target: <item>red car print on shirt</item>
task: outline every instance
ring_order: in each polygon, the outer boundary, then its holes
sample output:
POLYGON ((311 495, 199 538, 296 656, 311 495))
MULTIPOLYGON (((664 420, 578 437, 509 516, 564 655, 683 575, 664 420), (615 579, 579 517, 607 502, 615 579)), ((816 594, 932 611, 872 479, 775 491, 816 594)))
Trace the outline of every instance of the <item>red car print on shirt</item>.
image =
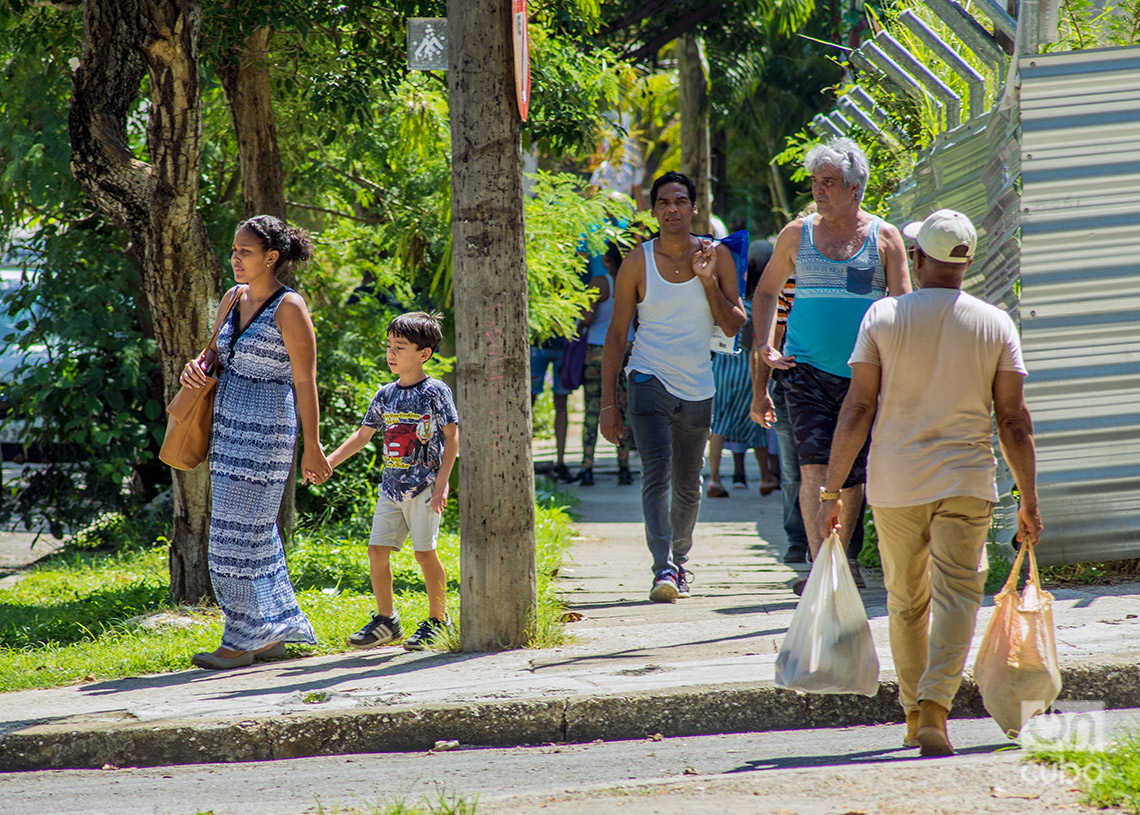
POLYGON ((399 424, 388 426, 384 431, 384 457, 391 459, 400 459, 411 458, 420 452, 421 443, 417 437, 417 424, 399 424))

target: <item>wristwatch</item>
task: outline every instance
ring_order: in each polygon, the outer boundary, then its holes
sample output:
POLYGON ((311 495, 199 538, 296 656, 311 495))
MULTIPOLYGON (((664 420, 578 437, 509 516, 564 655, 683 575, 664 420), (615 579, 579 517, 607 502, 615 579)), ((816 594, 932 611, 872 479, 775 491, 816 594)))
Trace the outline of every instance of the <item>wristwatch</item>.
POLYGON ((840 499, 842 493, 838 491, 832 492, 828 492, 824 486, 819 487, 819 499, 820 503, 827 501, 840 499))

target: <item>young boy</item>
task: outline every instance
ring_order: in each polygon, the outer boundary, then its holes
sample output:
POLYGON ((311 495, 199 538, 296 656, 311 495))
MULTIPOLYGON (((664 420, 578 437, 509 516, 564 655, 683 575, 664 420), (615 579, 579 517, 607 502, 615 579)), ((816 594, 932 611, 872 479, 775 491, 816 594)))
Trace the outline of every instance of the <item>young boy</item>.
POLYGON ((415 557, 422 571, 429 600, 429 615, 405 643, 407 650, 425 650, 448 624, 446 609, 446 573, 436 551, 441 514, 448 499, 450 474, 458 451, 458 417, 450 389, 442 382, 427 376, 422 367, 442 341, 438 316, 417 312, 399 316, 387 326, 387 363, 398 380, 382 387, 371 402, 360 428, 327 458, 333 469, 364 448, 377 430, 382 430, 384 468, 372 527, 369 550, 370 574, 378 612, 367 625, 348 638, 349 646, 365 649, 400 640, 404 635, 395 605, 390 557, 410 535, 415 557))

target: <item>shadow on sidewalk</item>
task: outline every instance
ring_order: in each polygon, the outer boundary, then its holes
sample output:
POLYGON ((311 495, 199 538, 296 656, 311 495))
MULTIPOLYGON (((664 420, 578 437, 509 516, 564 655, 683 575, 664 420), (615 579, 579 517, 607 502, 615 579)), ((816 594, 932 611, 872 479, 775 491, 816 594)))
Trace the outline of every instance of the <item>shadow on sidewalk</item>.
MULTIPOLYGON (((919 756, 916 748, 906 748, 901 746, 861 752, 811 756, 792 756, 760 759, 749 761, 738 767, 724 772, 724 774, 743 773, 770 770, 809 768, 832 766, 840 767, 860 763, 867 764, 871 763, 903 761, 927 761, 932 760, 919 756)), ((989 754, 1009 745, 1008 742, 985 745, 978 745, 955 750, 956 755, 970 755, 989 754)))
POLYGON ((97 696, 148 689, 214 682, 239 681, 271 669, 280 677, 291 679, 327 674, 319 680, 297 684, 263 684, 258 687, 220 693, 218 698, 253 695, 274 694, 313 690, 346 682, 402 674, 485 657, 486 653, 436 653, 415 657, 401 650, 390 649, 390 653, 348 654, 342 659, 317 663, 305 655, 256 664, 252 667, 230 671, 208 671, 197 669, 140 677, 131 677, 100 682, 78 688, 82 693, 97 696), (397 662, 400 657, 408 657, 397 662))
POLYGON ((745 641, 760 638, 786 634, 785 628, 753 631, 736 635, 689 642, 672 643, 664 646, 654 646, 614 651, 608 653, 587 655, 548 660, 534 659, 531 663, 533 673, 541 669, 566 667, 568 666, 634 658, 646 658, 660 652, 668 652, 683 648, 689 648, 722 643, 745 641))

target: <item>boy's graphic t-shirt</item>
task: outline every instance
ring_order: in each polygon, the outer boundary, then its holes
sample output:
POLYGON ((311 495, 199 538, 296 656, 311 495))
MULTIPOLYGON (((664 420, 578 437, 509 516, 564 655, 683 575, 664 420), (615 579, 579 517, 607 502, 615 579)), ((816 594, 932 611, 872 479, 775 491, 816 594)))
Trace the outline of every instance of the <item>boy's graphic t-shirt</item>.
POLYGON ((434 484, 441 461, 445 440, 442 429, 446 425, 459 423, 451 391, 446 384, 429 376, 415 385, 405 387, 394 381, 380 388, 370 405, 361 424, 382 432, 381 450, 384 466, 380 489, 395 502, 409 500, 425 488, 434 484))

